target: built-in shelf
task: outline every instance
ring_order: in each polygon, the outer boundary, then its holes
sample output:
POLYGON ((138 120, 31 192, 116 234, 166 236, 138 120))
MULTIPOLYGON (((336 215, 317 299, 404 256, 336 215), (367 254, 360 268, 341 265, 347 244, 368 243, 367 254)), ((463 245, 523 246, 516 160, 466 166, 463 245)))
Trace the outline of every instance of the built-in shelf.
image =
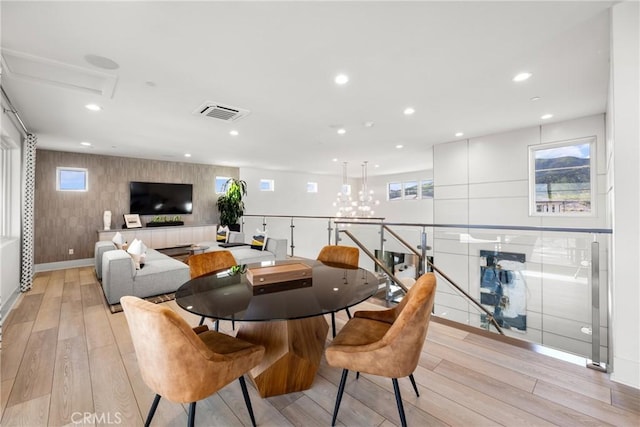
POLYGON ((143 242, 147 247, 155 249, 169 248, 194 244, 207 241, 215 241, 217 224, 211 224, 209 225, 191 225, 177 226, 155 227, 148 227, 128 229, 97 230, 98 240, 103 241, 107 241, 111 240, 117 232, 121 233, 126 242, 130 242, 137 238, 143 242))

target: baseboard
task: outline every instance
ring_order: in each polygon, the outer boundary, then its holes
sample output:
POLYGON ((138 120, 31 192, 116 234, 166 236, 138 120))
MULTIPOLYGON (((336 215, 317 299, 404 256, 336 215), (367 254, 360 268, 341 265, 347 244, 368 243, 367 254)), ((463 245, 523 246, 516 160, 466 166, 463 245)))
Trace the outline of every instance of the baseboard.
POLYGON ((80 267, 93 266, 95 262, 93 258, 87 258, 85 259, 80 259, 48 263, 36 264, 34 266, 34 272, 40 272, 58 270, 72 268, 80 267))

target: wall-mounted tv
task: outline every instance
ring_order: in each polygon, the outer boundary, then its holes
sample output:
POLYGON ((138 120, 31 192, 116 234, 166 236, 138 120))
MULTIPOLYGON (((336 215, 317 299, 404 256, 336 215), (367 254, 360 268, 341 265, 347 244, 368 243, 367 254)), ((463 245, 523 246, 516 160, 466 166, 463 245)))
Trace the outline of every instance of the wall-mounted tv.
POLYGON ((132 181, 130 184, 130 213, 134 214, 151 215, 171 214, 175 215, 192 213, 192 184, 155 183, 147 182, 136 182, 132 181))

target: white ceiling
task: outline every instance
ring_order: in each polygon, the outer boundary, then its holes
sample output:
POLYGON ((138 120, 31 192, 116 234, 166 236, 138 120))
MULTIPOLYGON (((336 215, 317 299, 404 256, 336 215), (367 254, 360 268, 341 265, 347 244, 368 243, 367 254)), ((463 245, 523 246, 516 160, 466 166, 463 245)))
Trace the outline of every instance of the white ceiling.
POLYGON ((339 174, 343 160, 349 162, 349 175, 359 175, 361 161, 370 161, 369 175, 426 169, 425 156, 433 144, 456 140, 455 133, 462 130, 466 138, 541 124, 541 114, 553 113, 552 122, 605 112, 609 70, 609 8, 613 2, 105 2, 1 2, 2 85, 30 130, 38 134, 40 148, 154 159, 339 174), (252 111, 247 117, 231 123, 192 114, 195 109, 208 100, 252 111), (120 65, 116 70, 101 69, 86 62, 85 55, 105 56, 120 65), (514 74, 528 70, 534 77, 523 83, 511 82, 514 74), (349 84, 337 87, 332 78, 341 71, 350 76, 349 84), (83 107, 91 101, 104 107, 101 112, 90 112, 83 107), (415 107, 415 115, 403 115, 406 106, 415 107), (337 135, 337 127, 345 127, 347 134, 337 135), (93 143, 89 149, 80 145, 82 140, 93 143), (233 128, 240 133, 234 137, 228 134, 233 128), (362 123, 375 122, 369 129, 362 123))

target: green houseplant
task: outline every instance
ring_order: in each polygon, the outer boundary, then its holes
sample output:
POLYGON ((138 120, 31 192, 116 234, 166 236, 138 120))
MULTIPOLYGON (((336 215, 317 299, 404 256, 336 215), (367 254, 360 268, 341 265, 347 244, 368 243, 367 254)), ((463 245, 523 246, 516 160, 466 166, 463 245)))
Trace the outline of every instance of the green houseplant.
POLYGON ((239 218, 244 214, 244 206, 243 197, 247 195, 247 185, 245 181, 233 178, 230 178, 225 184, 223 188, 224 194, 218 197, 216 205, 220 215, 220 225, 227 226, 232 230, 239 231, 240 227, 239 222, 239 218))

